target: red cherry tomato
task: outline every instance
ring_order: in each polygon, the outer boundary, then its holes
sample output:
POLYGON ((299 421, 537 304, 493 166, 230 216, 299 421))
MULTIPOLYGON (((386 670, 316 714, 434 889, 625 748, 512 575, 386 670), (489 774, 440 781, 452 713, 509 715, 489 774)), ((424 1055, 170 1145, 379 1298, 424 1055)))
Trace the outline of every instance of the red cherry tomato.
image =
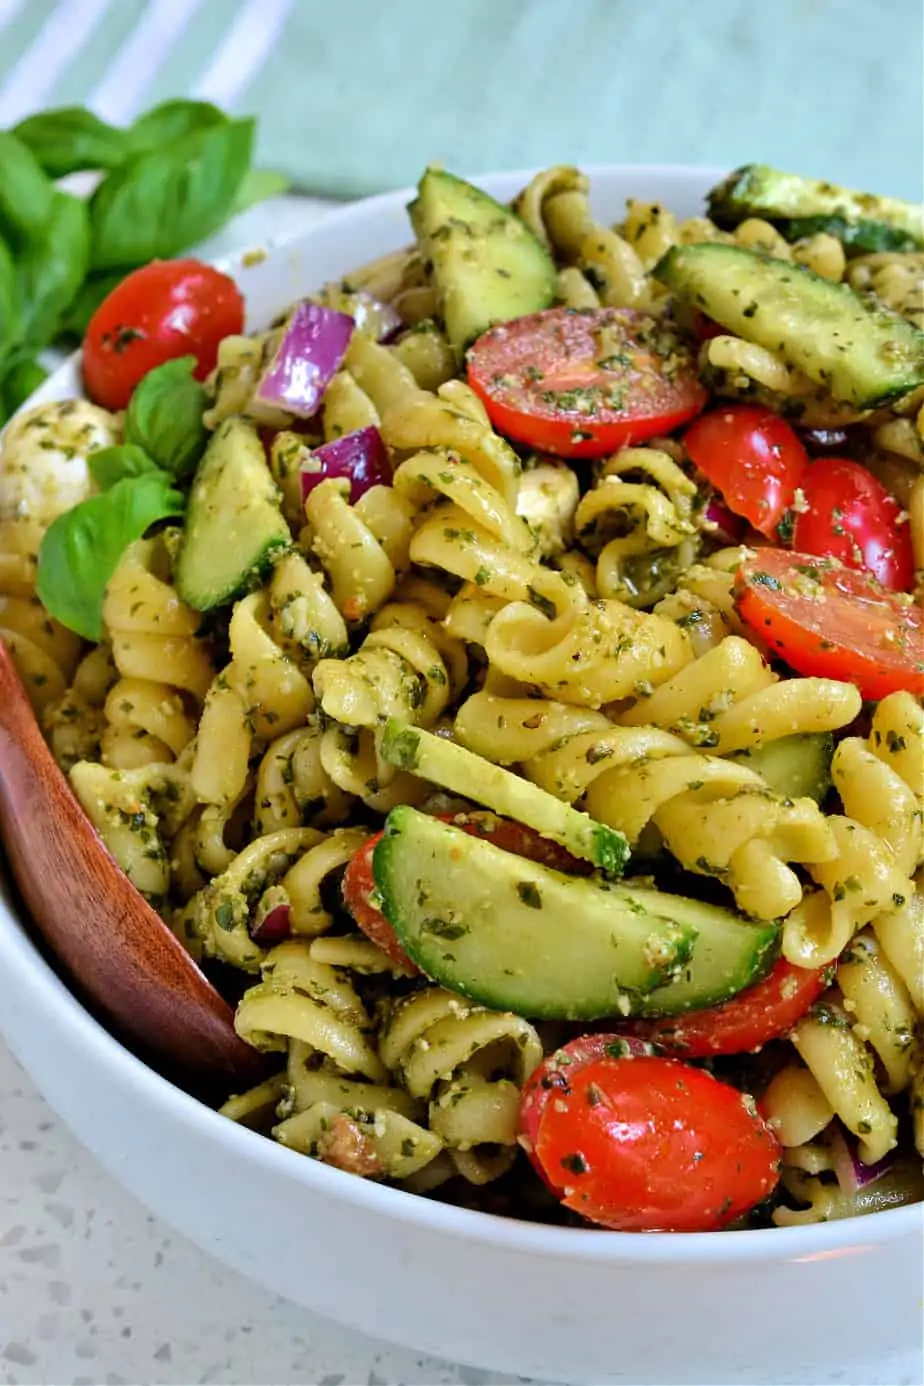
POLYGON ((808 463, 807 453, 794 431, 783 419, 761 406, 729 405, 708 413, 693 423, 684 436, 684 444, 691 460, 721 492, 727 505, 736 513, 745 517, 765 536, 774 538, 780 521, 793 503, 796 488, 808 463))
POLYGON ((887 591, 905 591, 910 589, 914 576, 914 558, 909 523, 898 523, 901 507, 897 499, 862 464, 840 457, 826 457, 810 463, 800 482, 805 508, 796 513, 792 538, 793 546, 801 552, 821 556, 834 556, 849 567, 871 572, 887 591))
MULTIPOLYGON (((487 836, 499 848, 570 874, 585 875, 591 871, 590 865, 573 857, 567 850, 524 825, 497 817, 490 812, 474 812, 469 814, 439 815, 442 821, 450 822, 472 836, 487 836)), ((344 874, 342 888, 344 903, 360 929, 394 961, 414 971, 418 970, 402 949, 391 925, 376 905, 376 890, 372 866, 373 853, 383 834, 379 833, 367 840, 350 861, 344 874)))
POLYGON ((551 1056, 533 1073, 524 1090, 523 1108, 531 1104, 535 1087, 551 1081, 555 1090, 539 1112, 533 1140, 520 1136, 538 1170, 566 1207, 608 1228, 626 1231, 707 1231, 722 1227, 764 1199, 778 1183, 780 1144, 760 1116, 754 1099, 679 1059, 648 1056, 620 1056, 618 1036, 597 1036, 591 1050, 584 1037, 551 1056))
POLYGON ((708 396, 698 379, 692 355, 672 330, 643 313, 629 309, 604 308, 581 310, 554 308, 492 327, 474 343, 467 354, 469 383, 483 401, 494 426, 505 435, 539 450, 565 457, 600 457, 659 433, 667 433, 702 410, 708 396))
POLYGON ((244 317, 244 300, 233 279, 214 268, 194 259, 155 261, 131 273, 109 294, 91 319, 83 344, 83 375, 88 395, 96 403, 114 411, 126 407, 136 385, 150 369, 179 356, 192 355, 197 358, 196 378, 204 379, 215 366, 219 342, 226 336, 242 332, 244 317))
POLYGON ((830 984, 830 968, 803 969, 781 959, 764 979, 721 1005, 652 1021, 640 1020, 619 1025, 620 1033, 646 1041, 684 1057, 695 1058, 759 1050, 768 1041, 788 1033, 830 984))
POLYGON ((924 609, 908 595, 886 592, 873 576, 846 568, 835 560, 763 547, 738 570, 735 587, 736 606, 740 615, 771 649, 801 674, 831 678, 854 683, 864 699, 874 701, 901 689, 924 696, 924 609))

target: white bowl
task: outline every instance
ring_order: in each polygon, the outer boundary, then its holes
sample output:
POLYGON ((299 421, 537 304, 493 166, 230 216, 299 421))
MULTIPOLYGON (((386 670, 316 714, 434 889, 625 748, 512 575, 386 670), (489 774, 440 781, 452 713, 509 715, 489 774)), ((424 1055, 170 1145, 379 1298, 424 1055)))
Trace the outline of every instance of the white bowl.
MULTIPOLYGON (((464 1210, 378 1186, 297 1155, 216 1115, 144 1066, 92 1019, 37 950, 11 894, 0 891, 0 1024, 17 1055, 55 1109, 106 1167, 150 1208, 214 1255, 272 1290, 344 1323, 399 1343, 480 1366, 574 1382, 804 1382, 870 1380, 888 1358, 918 1381, 924 1265, 921 1205, 854 1220, 806 1228, 696 1235, 624 1234, 531 1225, 464 1210)), ((234 263, 253 321, 264 323, 305 290, 408 241, 406 194, 399 191, 338 210, 250 266, 234 263)), ((696 213, 719 171, 663 167, 591 168, 598 214, 613 221, 629 195, 659 199, 682 214, 696 213)), ((73 361, 47 380, 35 400, 67 397, 80 389, 73 361)), ((485 177, 484 186, 501 197, 510 197, 530 175, 519 173, 485 177)))

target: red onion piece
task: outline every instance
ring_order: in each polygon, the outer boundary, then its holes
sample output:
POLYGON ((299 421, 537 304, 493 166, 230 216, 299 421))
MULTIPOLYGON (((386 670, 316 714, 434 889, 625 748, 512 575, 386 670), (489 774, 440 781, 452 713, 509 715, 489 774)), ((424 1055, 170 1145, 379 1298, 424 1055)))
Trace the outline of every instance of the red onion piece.
POLYGON ((287 903, 280 903, 270 908, 259 923, 252 931, 252 939, 263 947, 270 947, 285 941, 291 936, 291 905, 287 903))
POLYGON ((718 497, 713 497, 706 506, 705 519, 716 528, 711 531, 714 537, 725 545, 736 545, 742 542, 748 526, 744 517, 737 515, 718 497))
POLYGON ((355 325, 351 316, 305 300, 298 304, 285 328, 275 355, 261 377, 256 393, 257 401, 300 418, 309 418, 317 411, 327 386, 341 365, 355 325))
POLYGON ((847 1195, 853 1194, 882 1178, 891 1168, 895 1160, 895 1152, 890 1152, 879 1161, 871 1165, 865 1165, 859 1160, 856 1141, 846 1135, 838 1123, 833 1123, 827 1135, 827 1141, 834 1166, 834 1170, 841 1192, 847 1195))
POLYGON ((348 478, 351 484, 350 502, 354 503, 374 485, 391 485, 392 472, 386 448, 379 431, 375 426, 368 426, 328 442, 313 451, 301 469, 301 492, 303 502, 319 482, 333 478, 348 478))

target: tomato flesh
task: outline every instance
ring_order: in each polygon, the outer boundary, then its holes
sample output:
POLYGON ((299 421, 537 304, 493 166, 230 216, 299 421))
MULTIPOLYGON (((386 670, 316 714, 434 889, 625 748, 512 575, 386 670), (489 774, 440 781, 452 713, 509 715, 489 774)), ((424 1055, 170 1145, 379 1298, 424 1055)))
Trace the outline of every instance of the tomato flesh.
POLYGON ((541 1174, 566 1207, 603 1226, 622 1231, 709 1231, 724 1226, 763 1200, 778 1183, 780 1146, 750 1097, 679 1059, 646 1055, 619 1057, 618 1036, 596 1036, 590 1050, 585 1036, 544 1062, 525 1086, 524 1107, 531 1099, 533 1089, 554 1073, 554 1097, 543 1105, 528 1153, 541 1174))
MULTIPOLYGON (((449 822, 471 835, 488 837, 499 848, 566 873, 576 875, 589 875, 591 865, 574 857, 563 847, 519 823, 499 818, 488 811, 454 815, 438 815, 442 821, 449 822)), ((372 861, 374 851, 383 834, 379 833, 367 840, 350 861, 344 873, 342 888, 344 902, 359 928, 396 963, 414 972, 419 971, 403 950, 391 925, 377 906, 372 861)))
POLYGON ((835 557, 849 567, 871 572, 885 589, 893 591, 910 590, 914 576, 914 558, 909 523, 899 523, 901 507, 897 499, 863 465, 843 457, 825 457, 810 463, 799 482, 805 501, 794 519, 793 546, 802 553, 835 557))
POLYGON ((735 586, 736 607, 741 617, 771 649, 802 675, 826 677, 854 683, 865 700, 877 701, 893 691, 906 690, 920 696, 924 693, 924 609, 909 596, 885 591, 872 575, 847 568, 832 559, 763 547, 738 570, 735 586))
POLYGON ((127 275, 102 303, 89 323, 83 345, 83 376, 88 395, 95 403, 112 410, 125 408, 136 385, 150 370, 168 360, 189 354, 197 357, 196 377, 204 380, 216 363, 219 344, 227 336, 242 332, 244 320, 244 300, 233 279, 203 262, 188 260, 155 261, 127 275))
POLYGON ((796 489, 808 464, 808 455, 793 429, 781 418, 765 408, 746 405, 728 405, 704 415, 693 423, 684 436, 684 445, 693 463, 721 492, 725 502, 732 511, 745 517, 764 537, 775 537, 778 525, 794 502, 796 489))
POLYGON ((495 427, 506 436, 545 452, 572 458, 605 456, 621 447, 673 429, 697 415, 708 397, 698 378, 692 356, 673 330, 637 310, 609 308, 585 309, 554 308, 492 327, 473 344, 467 357, 469 383, 482 400, 495 427))
POLYGON ((830 981, 830 968, 803 969, 781 959, 764 979, 721 1005, 663 1019, 631 1021, 619 1026, 620 1033, 639 1038, 681 1056, 695 1058, 757 1051, 766 1043, 789 1032, 825 990, 830 981))

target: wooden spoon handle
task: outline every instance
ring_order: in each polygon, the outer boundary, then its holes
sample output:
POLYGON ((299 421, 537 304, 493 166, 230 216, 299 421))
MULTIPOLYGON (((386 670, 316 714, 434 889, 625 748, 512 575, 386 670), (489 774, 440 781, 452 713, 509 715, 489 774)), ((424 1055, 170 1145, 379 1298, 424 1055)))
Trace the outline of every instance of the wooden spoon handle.
POLYGON ((120 1033, 180 1071, 233 1083, 256 1081, 261 1068, 261 1057, 235 1035, 232 1009, 214 989, 161 918, 140 895, 105 848, 70 789, 43 738, 8 650, 0 639, 0 828, 15 881, 44 940, 93 1004, 120 1033))

